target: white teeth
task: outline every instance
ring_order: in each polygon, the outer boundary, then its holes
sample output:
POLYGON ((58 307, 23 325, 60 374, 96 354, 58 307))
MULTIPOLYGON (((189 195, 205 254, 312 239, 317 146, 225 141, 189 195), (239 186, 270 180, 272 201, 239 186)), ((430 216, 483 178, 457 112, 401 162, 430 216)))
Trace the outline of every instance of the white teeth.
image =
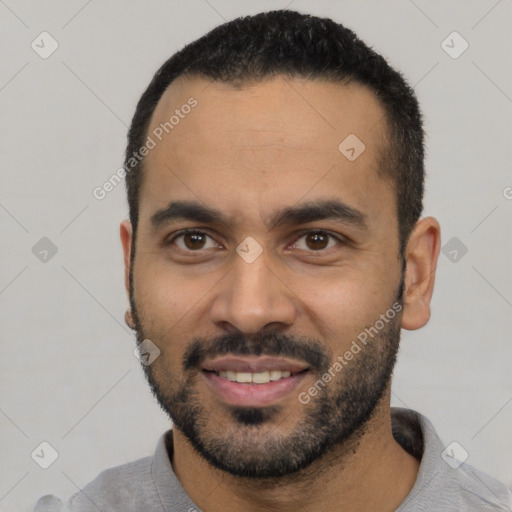
POLYGON ((265 372, 260 372, 252 374, 252 382, 258 384, 266 383, 270 382, 269 373, 269 371, 263 371, 265 372))
POLYGON ((280 380, 281 378, 285 378, 290 377, 291 373, 290 371, 284 371, 274 370, 269 372, 270 374, 270 380, 273 381, 280 380))
POLYGON ((289 377, 292 373, 289 371, 272 370, 270 371, 257 372, 253 373, 247 372, 223 371, 219 371, 218 374, 222 377, 227 379, 233 382, 246 383, 263 384, 289 377))
POLYGON ((241 372, 236 372, 236 381, 240 383, 251 383, 252 379, 252 377, 251 373, 241 372))

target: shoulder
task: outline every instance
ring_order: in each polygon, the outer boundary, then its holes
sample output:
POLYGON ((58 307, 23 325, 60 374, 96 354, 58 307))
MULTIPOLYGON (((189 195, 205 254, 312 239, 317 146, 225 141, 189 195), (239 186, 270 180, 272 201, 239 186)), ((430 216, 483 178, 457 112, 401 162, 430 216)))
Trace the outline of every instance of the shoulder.
POLYGON ((90 483, 83 490, 107 492, 113 495, 120 495, 127 492, 133 493, 142 485, 147 485, 148 480, 151 480, 151 466, 153 457, 149 456, 125 464, 104 470, 90 483))
POLYGON ((431 422, 424 416, 412 410, 392 408, 392 416, 393 434, 396 440, 403 448, 420 461, 420 466, 415 485, 398 510, 404 512, 456 511, 460 512, 473 511, 503 511, 512 512, 512 492, 502 483, 467 463, 457 460, 456 455, 447 455, 447 449, 438 436, 431 422))
MULTIPOLYGON (((96 478, 64 502, 54 496, 43 496, 39 500, 33 512, 85 512, 103 510, 117 510, 121 509, 126 512, 136 509, 137 505, 147 505, 147 503, 159 503, 154 500, 156 491, 153 484, 151 473, 152 461, 153 457, 150 456, 102 471, 96 478)), ((153 510, 160 510, 158 507, 153 510)))
POLYGON ((468 464, 464 463, 456 469, 452 471, 454 474, 453 481, 459 492, 459 501, 461 506, 477 508, 478 510, 493 511, 512 511, 512 491, 503 484, 489 475, 479 470, 468 464))
POLYGON ((465 463, 464 463, 456 469, 448 467, 447 471, 441 471, 434 476, 430 482, 423 482, 424 488, 411 499, 404 502, 403 507, 399 508, 400 512, 412 511, 417 512, 429 512, 433 510, 440 512, 456 511, 461 512, 479 511, 484 512, 512 512, 512 493, 505 485, 479 470, 465 463))

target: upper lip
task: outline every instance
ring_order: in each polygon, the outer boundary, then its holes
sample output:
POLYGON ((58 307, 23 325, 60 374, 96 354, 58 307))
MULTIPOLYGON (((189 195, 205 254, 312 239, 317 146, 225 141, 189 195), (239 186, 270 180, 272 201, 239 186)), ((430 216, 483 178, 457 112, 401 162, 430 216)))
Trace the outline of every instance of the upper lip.
POLYGON ((279 357, 263 356, 248 358, 250 357, 231 356, 229 355, 216 358, 212 360, 207 360, 203 365, 204 370, 217 372, 224 371, 244 372, 255 373, 274 370, 285 371, 290 371, 290 373, 298 373, 309 368, 306 364, 296 361, 279 357))

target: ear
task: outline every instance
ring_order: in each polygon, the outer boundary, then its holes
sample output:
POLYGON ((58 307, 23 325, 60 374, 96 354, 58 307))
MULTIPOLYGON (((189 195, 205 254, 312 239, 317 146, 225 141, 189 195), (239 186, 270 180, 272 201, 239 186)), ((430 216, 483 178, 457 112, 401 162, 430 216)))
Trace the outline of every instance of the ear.
POLYGON ((124 259, 125 279, 125 287, 129 296, 130 290, 130 278, 129 280, 130 273, 131 257, 132 237, 133 235, 131 222, 128 220, 123 220, 120 225, 120 236, 123 248, 124 259))
POLYGON ((402 317, 402 327, 409 330, 413 330, 421 328, 429 321, 431 312, 430 303, 433 292, 437 262, 440 250, 440 226, 437 220, 431 216, 419 220, 410 236, 405 252, 406 265, 404 299, 404 309, 402 317))

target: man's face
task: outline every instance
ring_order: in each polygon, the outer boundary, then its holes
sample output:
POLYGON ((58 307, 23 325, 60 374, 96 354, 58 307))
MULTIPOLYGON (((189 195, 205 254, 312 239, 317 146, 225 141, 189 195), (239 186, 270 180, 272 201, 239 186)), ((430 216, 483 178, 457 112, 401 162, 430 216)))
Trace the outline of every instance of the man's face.
POLYGON ((394 187, 377 175, 380 154, 385 150, 383 109, 373 95, 361 85, 277 79, 239 88, 196 78, 181 78, 170 86, 158 104, 148 131, 157 144, 145 158, 136 242, 131 299, 138 341, 150 339, 162 354, 144 371, 160 404, 195 447, 213 465, 237 475, 272 476, 294 472, 321 456, 329 447, 361 431, 386 393, 399 341, 400 319, 396 306, 402 279, 394 187), (328 202, 341 206, 319 216, 310 211, 278 217, 280 212, 328 202), (350 146, 342 153, 337 146, 352 133, 366 145, 364 151, 353 161, 350 146), (157 129, 179 109, 179 120, 168 134, 157 129), (192 202, 200 208, 180 209, 182 217, 171 216, 173 203, 192 202), (201 207, 217 211, 222 220, 193 216, 201 207), (198 103, 193 109, 180 109, 193 97, 198 103))

